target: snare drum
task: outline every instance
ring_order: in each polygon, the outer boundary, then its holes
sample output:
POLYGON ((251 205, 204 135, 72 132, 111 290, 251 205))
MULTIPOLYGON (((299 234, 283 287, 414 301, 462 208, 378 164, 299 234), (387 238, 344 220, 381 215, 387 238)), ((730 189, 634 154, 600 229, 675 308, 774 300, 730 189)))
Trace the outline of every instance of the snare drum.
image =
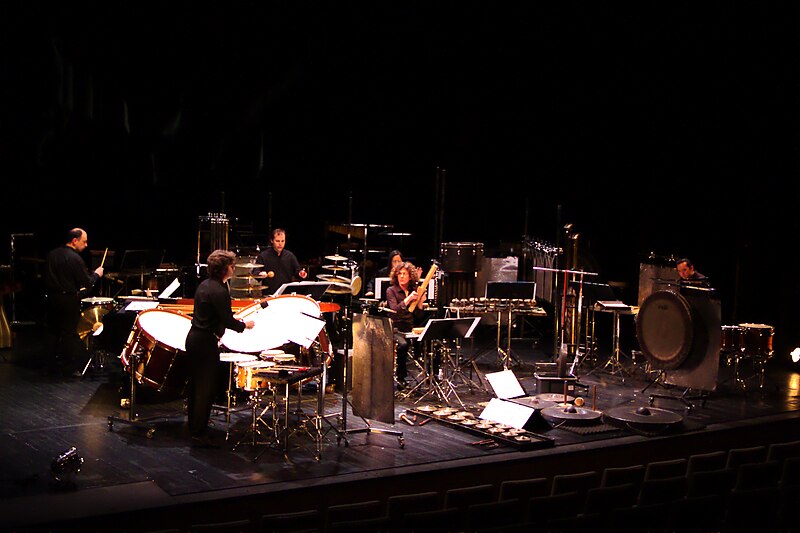
POLYGON ((137 365, 136 363, 135 377, 140 383, 158 389, 169 388, 182 391, 188 378, 188 360, 185 347, 185 341, 191 326, 191 319, 187 316, 173 311, 154 309, 141 312, 136 319, 120 358, 129 373, 132 357, 136 353, 137 365))
POLYGON ((81 299, 82 308, 85 309, 93 307, 99 307, 110 310, 113 310, 115 303, 115 299, 108 297, 89 297, 81 299))
POLYGON ((773 344, 774 328, 769 325, 763 324, 743 323, 738 325, 741 329, 741 350, 745 356, 750 356, 755 358, 768 359, 773 355, 773 344))
POLYGON ((268 388, 269 384, 263 374, 265 369, 275 366, 275 362, 256 360, 254 361, 248 361, 237 363, 235 367, 236 386, 241 389, 247 391, 253 391, 268 388))

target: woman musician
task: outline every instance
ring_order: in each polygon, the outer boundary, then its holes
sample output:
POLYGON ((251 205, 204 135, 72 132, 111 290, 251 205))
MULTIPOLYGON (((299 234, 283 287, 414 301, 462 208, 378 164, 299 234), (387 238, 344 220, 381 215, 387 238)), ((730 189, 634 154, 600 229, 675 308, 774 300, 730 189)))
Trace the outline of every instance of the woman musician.
POLYGON ((390 285, 386 293, 386 300, 388 308, 393 312, 392 317, 394 336, 396 348, 396 378, 399 389, 404 389, 406 385, 407 370, 406 366, 409 352, 409 342, 404 333, 410 333, 415 325, 421 323, 424 317, 423 309, 427 306, 425 290, 420 291, 418 286, 420 279, 418 269, 411 262, 403 262, 392 268, 390 275, 390 285))

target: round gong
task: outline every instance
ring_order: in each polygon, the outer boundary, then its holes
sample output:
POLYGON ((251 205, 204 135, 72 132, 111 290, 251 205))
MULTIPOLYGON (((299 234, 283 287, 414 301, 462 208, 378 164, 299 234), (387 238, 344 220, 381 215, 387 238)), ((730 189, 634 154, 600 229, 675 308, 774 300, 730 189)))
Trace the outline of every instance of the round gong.
POLYGON ((643 301, 636 318, 636 335, 642 352, 654 368, 668 370, 678 368, 684 361, 690 352, 694 338, 693 327, 694 322, 690 305, 682 295, 668 291, 654 291, 643 301))
POLYGON ((629 426, 645 430, 656 430, 665 428, 683 422, 683 416, 674 412, 662 409, 651 407, 639 407, 626 405, 617 407, 607 410, 604 416, 609 422, 616 425, 629 426))
POLYGON ((541 415, 550 425, 555 427, 560 424, 575 425, 588 425, 596 423, 600 420, 602 413, 598 411, 576 407, 570 404, 565 406, 559 405, 545 408, 541 410, 541 415))

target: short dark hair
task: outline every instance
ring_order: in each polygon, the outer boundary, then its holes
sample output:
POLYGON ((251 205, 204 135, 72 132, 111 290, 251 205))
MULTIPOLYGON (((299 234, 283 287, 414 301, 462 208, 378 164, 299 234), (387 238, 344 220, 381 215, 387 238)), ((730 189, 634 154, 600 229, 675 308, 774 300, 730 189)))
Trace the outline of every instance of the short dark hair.
POLYGON ((207 269, 209 277, 218 280, 222 280, 230 265, 235 264, 236 256, 234 252, 219 249, 212 252, 207 259, 207 269))
POLYGON ((80 228, 73 228, 67 232, 67 237, 66 242, 70 242, 74 239, 80 239, 84 231, 80 228))
POLYGON ((279 228, 274 228, 271 234, 271 239, 274 239, 277 234, 281 233, 285 235, 286 235, 286 233, 285 229, 279 228))
POLYGON ((686 263, 687 267, 689 267, 690 268, 694 266, 691 260, 687 258, 680 258, 675 262, 676 267, 682 263, 686 263))

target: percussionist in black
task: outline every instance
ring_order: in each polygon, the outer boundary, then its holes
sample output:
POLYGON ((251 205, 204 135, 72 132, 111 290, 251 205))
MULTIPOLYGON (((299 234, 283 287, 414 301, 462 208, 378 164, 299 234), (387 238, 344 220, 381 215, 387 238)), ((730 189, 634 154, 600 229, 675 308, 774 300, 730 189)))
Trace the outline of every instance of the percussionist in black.
POLYGON ((186 339, 186 351, 189 364, 188 397, 188 424, 193 446, 216 447, 209 439, 208 426, 210 415, 218 384, 219 353, 220 355, 219 340, 227 328, 240 333, 255 326, 253 321, 244 322, 235 318, 232 311, 230 294, 226 282, 233 276, 236 256, 233 252, 222 250, 214 250, 207 259, 208 278, 200 283, 195 291, 192 323, 186 339))
POLYGON ((284 284, 307 278, 308 272, 300 266, 298 259, 293 253, 285 248, 286 242, 286 233, 284 229, 277 228, 272 231, 271 246, 264 249, 258 257, 258 262, 264 266, 255 271, 262 280, 266 288, 266 294, 272 295, 284 284))
POLYGON ((88 246, 88 235, 82 228, 73 228, 67 234, 66 244, 50 251, 46 257, 46 268, 44 279, 46 294, 46 320, 48 336, 47 344, 52 370, 59 371, 67 375, 79 376, 88 359, 88 355, 86 347, 78 335, 77 326, 81 316, 81 298, 85 296, 103 275, 103 267, 99 267, 90 274, 87 269, 85 261, 80 255, 88 246))

